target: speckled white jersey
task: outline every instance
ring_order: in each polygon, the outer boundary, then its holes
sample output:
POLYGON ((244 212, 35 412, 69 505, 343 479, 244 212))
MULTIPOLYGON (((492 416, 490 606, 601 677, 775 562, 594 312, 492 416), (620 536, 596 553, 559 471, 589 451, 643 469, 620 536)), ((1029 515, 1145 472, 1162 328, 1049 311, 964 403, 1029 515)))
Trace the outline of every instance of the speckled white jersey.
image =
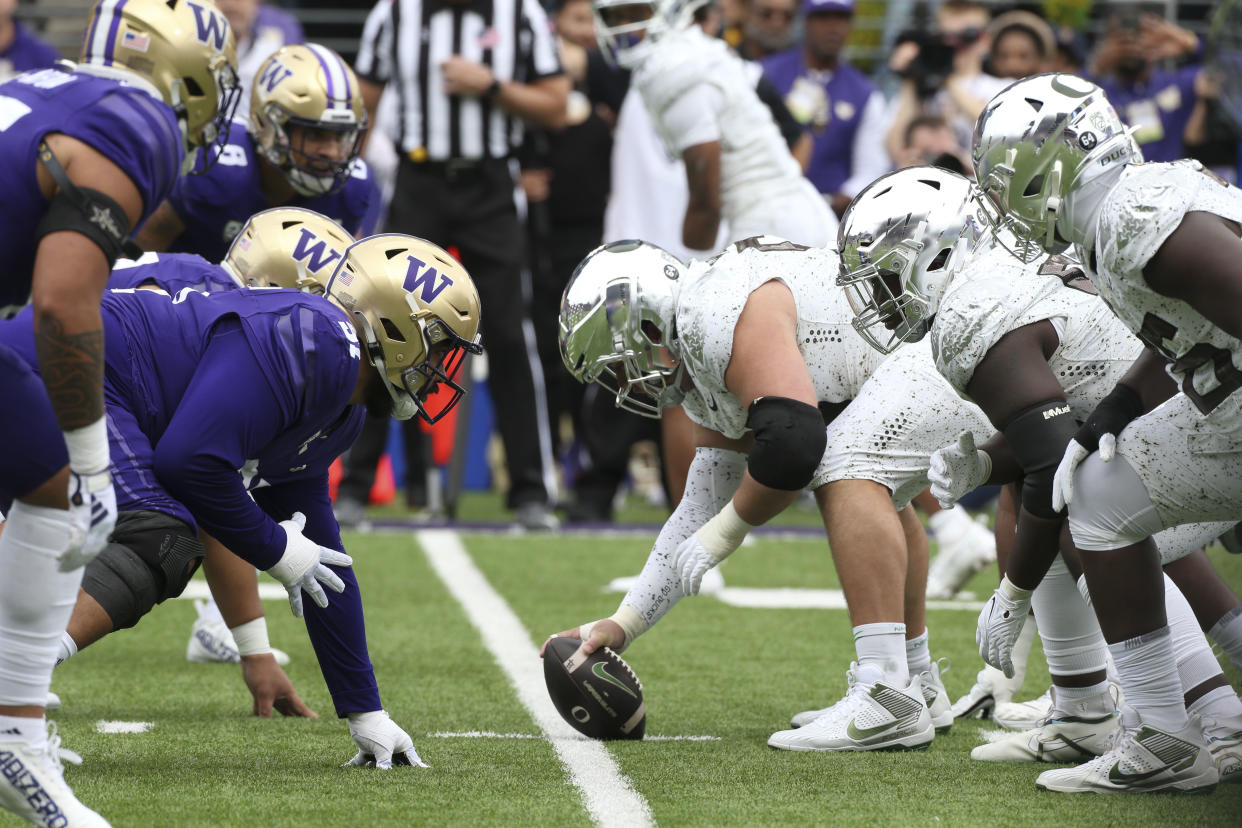
POLYGON ((725 376, 732 354, 734 328, 751 293, 767 281, 779 280, 790 289, 798 309, 798 343, 821 402, 838 403, 853 399, 884 358, 864 342, 852 328, 852 313, 843 290, 835 285, 839 259, 833 248, 804 249, 775 237, 761 237, 736 243, 715 259, 692 265, 679 292, 677 310, 677 354, 685 361, 696 388, 687 394, 683 407, 692 421, 735 440, 747 433, 747 413, 737 398, 725 388, 725 376))
POLYGON ((1217 413, 1217 420, 1227 418, 1242 427, 1242 395, 1233 393, 1242 386, 1242 342, 1219 329, 1186 302, 1161 295, 1149 288, 1141 271, 1190 211, 1204 211, 1242 222, 1242 192, 1192 161, 1130 165, 1103 202, 1097 224, 1094 260, 1084 254, 1083 261, 1093 263, 1092 281, 1113 311, 1141 340, 1171 361, 1168 371, 1202 415, 1214 411, 1228 399, 1230 410, 1217 413))
POLYGON ((721 40, 706 36, 697 26, 664 36, 633 74, 633 81, 650 111, 653 122, 673 155, 680 155, 681 141, 670 130, 664 113, 692 88, 707 83, 719 90, 725 104, 717 114, 721 149, 721 190, 722 212, 729 225, 731 238, 738 239, 761 233, 776 235, 813 246, 827 246, 835 237, 837 219, 814 188, 801 173, 767 107, 758 98, 744 63, 721 40))
POLYGON ((1114 386, 1143 348, 1141 344, 1091 289, 1076 261, 1063 256, 1054 256, 1026 265, 998 244, 974 257, 954 275, 940 303, 930 331, 931 346, 937 368, 960 395, 964 393, 978 365, 1003 336, 1026 325, 1048 319, 1056 327, 1060 343, 1048 362, 1064 391, 1075 418, 1081 422, 1114 386))

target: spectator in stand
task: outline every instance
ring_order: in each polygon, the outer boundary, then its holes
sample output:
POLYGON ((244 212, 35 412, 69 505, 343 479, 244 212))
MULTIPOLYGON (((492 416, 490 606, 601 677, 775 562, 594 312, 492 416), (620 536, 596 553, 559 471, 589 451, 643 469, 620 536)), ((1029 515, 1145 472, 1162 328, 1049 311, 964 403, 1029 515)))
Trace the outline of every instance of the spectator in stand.
POLYGON ((1040 16, 1024 11, 1013 11, 998 16, 989 27, 991 39, 991 50, 989 58, 989 70, 994 76, 1015 80, 1048 71, 1050 62, 1056 50, 1056 41, 1050 26, 1040 16))
POLYGON ((802 9, 805 16, 804 38, 802 45, 762 60, 765 75, 784 98, 787 107, 797 120, 809 128, 814 145, 805 175, 828 200, 839 217, 861 189, 891 168, 890 160, 877 138, 884 131, 886 103, 866 75, 840 57, 852 26, 854 0, 803 0, 802 9))
POLYGON ((920 165, 932 165, 970 177, 973 173, 970 156, 962 151, 952 130, 940 115, 923 115, 911 121, 907 128, 897 166, 901 168, 920 165))
POLYGON ((19 21, 13 18, 18 0, 0 0, 0 84, 25 71, 48 67, 61 57, 54 48, 40 40, 19 21))
POLYGON ((1202 69, 1197 63, 1168 71, 1157 65, 1163 60, 1189 58, 1199 51, 1199 40, 1193 33, 1153 14, 1140 13, 1136 7, 1123 7, 1109 17, 1107 33, 1097 48, 1091 72, 1124 122, 1131 127, 1147 161, 1166 162, 1185 157, 1184 134, 1197 98, 1195 79, 1202 69))
POLYGON ((975 122, 989 99, 1009 85, 1010 81, 985 73, 982 62, 990 49, 990 38, 987 32, 991 17, 987 6, 973 0, 947 0, 936 10, 936 29, 930 38, 913 33, 895 48, 889 62, 889 68, 903 79, 898 94, 890 104, 891 119, 884 146, 893 160, 901 157, 907 126, 920 115, 941 115, 955 134, 959 149, 968 154, 975 122))
POLYGON ((797 9, 797 0, 747 0, 744 5, 745 13, 741 28, 741 40, 734 48, 740 56, 748 60, 760 61, 789 47, 794 37, 794 21, 797 9))
POLYGON ((1067 26, 1062 26, 1055 31, 1055 50, 1051 57, 1049 67, 1047 71, 1083 75, 1089 51, 1087 36, 1082 32, 1067 26))
POLYGON ((215 0, 217 6, 227 19, 234 33, 237 44, 238 71, 243 109, 249 103, 251 84, 259 68, 268 57, 284 45, 300 44, 305 42, 301 25, 291 13, 259 0, 215 0))

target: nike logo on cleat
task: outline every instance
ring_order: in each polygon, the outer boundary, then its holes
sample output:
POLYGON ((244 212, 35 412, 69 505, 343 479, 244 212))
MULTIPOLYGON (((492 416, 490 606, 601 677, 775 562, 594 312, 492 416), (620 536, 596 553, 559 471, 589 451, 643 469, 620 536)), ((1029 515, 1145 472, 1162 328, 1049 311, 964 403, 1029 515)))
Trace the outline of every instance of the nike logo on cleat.
POLYGON ((1110 769, 1108 775, 1109 781, 1115 784, 1122 785, 1133 785, 1148 779, 1166 770, 1166 768, 1160 768, 1150 771, 1142 772, 1131 774, 1123 771, 1120 766, 1120 762, 1116 762, 1110 769))
POLYGON ((874 737, 891 729, 898 724, 895 721, 867 728, 858 728, 852 720, 847 725, 846 732, 848 737, 857 741, 863 741, 874 737))

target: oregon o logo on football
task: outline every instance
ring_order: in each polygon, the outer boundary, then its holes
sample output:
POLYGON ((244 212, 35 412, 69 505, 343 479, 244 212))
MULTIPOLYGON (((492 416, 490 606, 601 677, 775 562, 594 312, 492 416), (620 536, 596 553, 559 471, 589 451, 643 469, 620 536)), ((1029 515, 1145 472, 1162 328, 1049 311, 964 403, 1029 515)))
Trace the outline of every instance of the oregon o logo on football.
POLYGON ((581 723, 586 723, 590 718, 590 713, 581 706, 574 706, 570 711, 574 718, 581 723))

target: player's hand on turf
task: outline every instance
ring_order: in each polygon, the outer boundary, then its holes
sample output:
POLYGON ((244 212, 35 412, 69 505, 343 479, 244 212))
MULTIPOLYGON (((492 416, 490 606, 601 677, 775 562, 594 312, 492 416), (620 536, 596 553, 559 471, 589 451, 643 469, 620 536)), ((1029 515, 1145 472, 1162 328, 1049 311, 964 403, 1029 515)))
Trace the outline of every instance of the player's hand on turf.
POLYGON ((1012 650, 1030 610, 1031 590, 1022 589, 1012 584, 1006 575, 979 615, 976 636, 980 655, 987 664, 1003 671, 1007 678, 1012 678, 1014 674, 1012 650))
POLYGON ((115 493, 109 471, 105 470, 92 474, 81 474, 70 470, 68 496, 70 513, 74 522, 82 530, 78 537, 59 558, 59 571, 67 572, 80 568, 95 558, 104 548, 117 522, 117 507, 115 493))
POLYGON ((241 656, 241 666, 243 678, 253 697, 253 715, 271 719, 273 709, 285 716, 318 718, 318 714, 307 706, 300 698, 291 681, 270 653, 241 656))
POLYGON ((951 509, 961 497, 984 483, 991 472, 991 461, 987 454, 976 448, 972 431, 965 431, 959 437, 956 443, 944 446, 931 454, 928 476, 931 494, 944 509, 951 509))
MULTIPOLYGON (((583 648, 584 654, 589 654, 594 652, 602 646, 606 646, 618 653, 622 652, 627 645, 625 633, 617 621, 607 618, 591 622, 554 634, 548 638, 571 638, 583 640, 585 644, 583 648)), ((543 658, 546 645, 546 640, 541 647, 539 655, 543 658)))
POLYGON ((328 599, 320 582, 337 593, 344 592, 344 583, 328 566, 352 566, 352 558, 337 550, 321 546, 302 535, 305 524, 305 515, 296 511, 291 519, 279 522, 286 534, 286 549, 280 560, 266 571, 283 584, 287 590, 292 611, 295 617, 303 617, 302 594, 304 590, 319 607, 327 607, 328 599))
POLYGON ((348 714, 348 724, 351 736, 358 748, 358 754, 344 766, 374 767, 380 769, 389 769, 395 766, 429 767, 418 755, 408 734, 390 718, 385 710, 348 714))

